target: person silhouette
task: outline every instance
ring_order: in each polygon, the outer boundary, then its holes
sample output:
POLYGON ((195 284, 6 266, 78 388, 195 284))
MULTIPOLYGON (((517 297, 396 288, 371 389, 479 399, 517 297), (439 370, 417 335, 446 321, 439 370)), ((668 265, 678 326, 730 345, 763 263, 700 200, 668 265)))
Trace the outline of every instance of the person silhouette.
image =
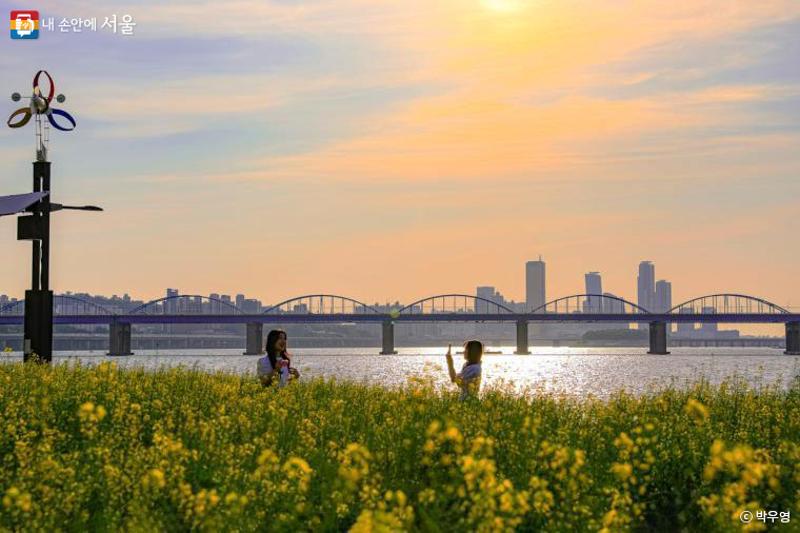
POLYGON ((481 362, 484 349, 483 344, 477 340, 470 340, 464 343, 464 356, 465 362, 460 372, 456 372, 451 351, 452 349, 452 344, 448 344, 448 350, 446 354, 446 358, 450 380, 459 386, 461 390, 460 400, 463 400, 471 396, 477 396, 480 389, 482 374, 481 362))

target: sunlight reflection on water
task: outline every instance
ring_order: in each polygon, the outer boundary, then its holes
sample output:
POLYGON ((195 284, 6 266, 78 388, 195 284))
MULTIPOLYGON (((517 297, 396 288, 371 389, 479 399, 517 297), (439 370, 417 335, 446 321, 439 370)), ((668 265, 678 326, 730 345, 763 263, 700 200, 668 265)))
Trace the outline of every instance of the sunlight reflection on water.
MULTIPOLYGON (((532 356, 513 356, 513 347, 502 347, 503 355, 485 355, 483 361, 483 386, 511 386, 517 391, 527 388, 572 395, 605 397, 622 389, 637 394, 671 385, 680 387, 702 378, 716 384, 729 377, 738 376, 754 386, 775 384, 785 386, 800 374, 800 357, 783 355, 779 350, 767 348, 676 348, 671 355, 661 356, 646 355, 646 348, 567 348, 534 347, 532 356)), ((399 355, 381 356, 372 348, 295 349, 293 363, 307 380, 314 377, 335 378, 387 385, 402 385, 411 377, 429 376, 437 385, 447 386, 447 375, 444 357, 445 347, 429 348, 398 348, 399 355)), ((97 364, 111 359, 121 367, 143 367, 147 369, 179 365, 202 370, 254 375, 258 356, 243 356, 240 350, 156 351, 143 351, 128 357, 108 357, 101 353, 79 352, 59 354, 53 358, 56 363, 79 361, 83 364, 97 364)), ((0 355, 0 361, 21 361, 21 354, 0 355)), ((457 369, 461 365, 461 356, 455 355, 457 369)))

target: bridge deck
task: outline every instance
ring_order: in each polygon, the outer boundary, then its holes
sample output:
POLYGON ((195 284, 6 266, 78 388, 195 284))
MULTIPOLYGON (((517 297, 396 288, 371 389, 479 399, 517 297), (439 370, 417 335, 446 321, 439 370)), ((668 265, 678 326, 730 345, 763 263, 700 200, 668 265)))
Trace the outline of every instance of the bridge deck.
MULTIPOLYGON (((396 323, 409 322, 513 322, 519 321, 540 322, 602 322, 643 323, 656 322, 679 323, 779 323, 800 322, 800 313, 767 313, 761 314, 729 313, 707 314, 656 314, 634 313, 629 314, 577 313, 519 314, 515 313, 493 314, 465 313, 431 313, 427 314, 404 314, 397 316, 385 314, 273 314, 203 315, 62 315, 54 317, 54 324, 108 324, 115 322, 137 324, 234 324, 257 323, 275 324, 282 323, 376 323, 391 321, 396 323)), ((22 325, 24 320, 22 315, 0 316, 0 325, 22 325)))

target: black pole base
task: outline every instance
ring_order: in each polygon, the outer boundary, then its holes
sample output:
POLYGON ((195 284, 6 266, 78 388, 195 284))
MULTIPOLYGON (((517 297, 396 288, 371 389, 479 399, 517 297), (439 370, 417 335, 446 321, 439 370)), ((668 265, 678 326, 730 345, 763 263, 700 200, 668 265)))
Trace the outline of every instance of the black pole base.
POLYGON ((27 290, 25 294, 25 303, 23 357, 24 362, 52 363, 53 318, 53 292, 49 290, 27 290))

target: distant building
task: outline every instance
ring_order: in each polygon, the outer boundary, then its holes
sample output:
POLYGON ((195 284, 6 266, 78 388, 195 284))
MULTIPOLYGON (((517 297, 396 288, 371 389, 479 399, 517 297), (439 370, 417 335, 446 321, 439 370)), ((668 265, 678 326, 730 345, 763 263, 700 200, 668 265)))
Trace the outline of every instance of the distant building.
POLYGON ((590 272, 585 274, 585 290, 587 295, 598 295, 596 296, 588 296, 584 304, 584 312, 589 313, 598 313, 602 311, 602 287, 602 280, 599 272, 590 272))
MULTIPOLYGON (((690 337, 694 333, 695 329, 695 324, 688 322, 678 322, 676 328, 676 332, 679 337, 690 337)), ((679 314, 693 314, 693 309, 689 307, 681 307, 679 310, 679 314)))
POLYGON ((528 312, 532 311, 543 306, 546 302, 546 287, 545 264, 540 257, 538 261, 528 261, 526 264, 526 305, 528 312))
POLYGON ((234 314, 233 303, 230 295, 221 294, 220 297, 221 304, 220 305, 220 314, 234 314))
POLYGON ((496 295, 495 287, 491 286, 478 286, 476 290, 476 295, 479 299, 475 301, 475 307, 474 311, 477 313, 485 313, 489 312, 489 306, 488 302, 482 300, 495 301, 495 293, 496 295))
POLYGON ((503 295, 492 286, 480 286, 476 288, 476 296, 483 300, 475 300, 475 313, 486 313, 496 311, 497 308, 484 300, 495 303, 501 306, 508 307, 508 303, 503 295))
POLYGON ((623 314, 625 311, 624 307, 624 303, 615 295, 611 293, 605 293, 603 294, 606 298, 605 297, 603 301, 603 312, 611 314, 623 314))
POLYGON ((189 298, 185 298, 184 306, 182 312, 185 314, 203 314, 203 299, 199 296, 189 298))
MULTIPOLYGON (((604 293, 601 305, 602 307, 601 311, 608 314, 622 314, 626 311, 624 302, 617 296, 611 293, 604 293)), ((602 323, 602 329, 611 330, 624 330, 629 329, 629 323, 615 321, 614 322, 602 323)))
POLYGON ((242 303, 241 310, 246 314, 257 314, 261 312, 261 302, 256 299, 245 299, 242 303))
POLYGON ((655 268, 652 262, 648 261, 642 261, 639 265, 639 273, 637 279, 637 304, 641 307, 649 311, 653 311, 655 307, 655 268))
POLYGON ((655 290, 656 292, 654 311, 660 313, 665 313, 672 308, 672 292, 671 282, 664 280, 659 280, 656 284, 655 290))
POLYGON ((220 295, 216 293, 211 293, 209 296, 209 314, 221 314, 220 304, 219 299, 220 301, 220 295))
POLYGON ((243 294, 237 294, 236 297, 235 302, 235 306, 240 309, 243 307, 245 299, 245 295, 243 294))
POLYGON ((164 301, 164 310, 166 314, 179 314, 179 299, 176 298, 179 296, 179 291, 176 289, 166 288, 166 296, 167 300, 164 301))
MULTIPOLYGON (((717 335, 718 329, 718 324, 715 322, 705 322, 701 324, 700 330, 700 334, 704 337, 713 337, 717 335)), ((703 307, 701 313, 704 314, 715 314, 717 310, 713 307, 703 307)))

